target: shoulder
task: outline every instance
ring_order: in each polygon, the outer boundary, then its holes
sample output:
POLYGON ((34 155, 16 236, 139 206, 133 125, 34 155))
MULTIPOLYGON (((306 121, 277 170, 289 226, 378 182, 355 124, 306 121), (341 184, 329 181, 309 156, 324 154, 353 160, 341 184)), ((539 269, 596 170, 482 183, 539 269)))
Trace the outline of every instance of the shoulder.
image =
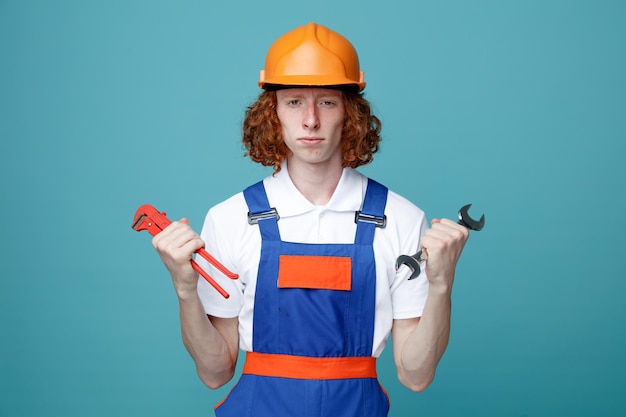
POLYGON ((387 210, 392 213, 402 215, 402 217, 417 218, 421 219, 425 217, 424 211, 409 200, 403 196, 389 189, 387 200, 387 210))
POLYGON ((383 186, 388 190, 386 209, 394 212, 398 211, 407 213, 410 216, 423 216, 424 212, 412 202, 403 196, 397 193, 387 185, 378 181, 374 178, 370 178, 355 170, 350 170, 350 176, 353 178, 352 181, 360 181, 364 191, 367 186, 368 180, 370 179, 377 182, 383 186))
POLYGON ((240 192, 210 208, 207 214, 207 219, 211 218, 218 219, 222 222, 228 222, 232 219, 236 219, 240 220, 241 216, 246 216, 248 211, 243 192, 240 192))
POLYGON ((389 221, 392 225, 394 224, 403 229, 415 229, 415 227, 420 227, 425 221, 425 212, 410 200, 394 191, 385 185, 388 190, 385 212, 389 221))

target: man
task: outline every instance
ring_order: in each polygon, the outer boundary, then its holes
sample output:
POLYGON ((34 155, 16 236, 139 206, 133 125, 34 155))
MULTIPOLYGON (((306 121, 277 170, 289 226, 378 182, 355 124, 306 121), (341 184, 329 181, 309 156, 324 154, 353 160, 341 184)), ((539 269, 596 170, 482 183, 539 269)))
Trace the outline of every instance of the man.
POLYGON ((199 376, 209 388, 219 388, 233 377, 240 347, 246 354, 243 375, 226 399, 215 408, 217 416, 387 416, 390 402, 376 379, 376 362, 391 332, 395 364, 400 381, 414 392, 428 387, 449 340, 452 285, 457 262, 468 237, 467 229, 448 219, 436 219, 428 229, 423 212, 410 202, 353 169, 369 162, 378 148, 380 124, 361 92, 365 86, 356 51, 347 39, 325 27, 310 23, 281 36, 270 48, 259 83, 264 91, 247 111, 243 129, 243 141, 248 155, 255 161, 274 168, 274 174, 210 209, 200 237, 193 232, 186 219, 175 222, 152 240, 171 275, 179 300, 183 342, 196 364, 199 376), (206 262, 200 263, 231 295, 225 300, 192 269, 189 262, 195 250, 204 247, 240 277, 235 282, 223 277, 206 262), (419 278, 408 281, 409 268, 394 269, 397 256, 414 252, 421 247, 428 259, 419 278))

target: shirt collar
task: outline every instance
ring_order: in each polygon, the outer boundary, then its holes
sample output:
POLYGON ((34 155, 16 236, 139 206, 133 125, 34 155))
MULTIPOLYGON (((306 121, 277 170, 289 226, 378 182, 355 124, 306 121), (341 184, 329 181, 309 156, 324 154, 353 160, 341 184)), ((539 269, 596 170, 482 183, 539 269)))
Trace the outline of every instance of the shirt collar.
POLYGON ((365 177, 357 171, 351 168, 344 168, 339 182, 329 202, 324 206, 316 206, 307 200, 294 185, 288 173, 286 160, 282 165, 279 173, 264 179, 264 184, 271 207, 276 207, 280 216, 285 217, 303 214, 313 210, 352 211, 356 211, 360 209, 365 191, 366 185, 365 177))

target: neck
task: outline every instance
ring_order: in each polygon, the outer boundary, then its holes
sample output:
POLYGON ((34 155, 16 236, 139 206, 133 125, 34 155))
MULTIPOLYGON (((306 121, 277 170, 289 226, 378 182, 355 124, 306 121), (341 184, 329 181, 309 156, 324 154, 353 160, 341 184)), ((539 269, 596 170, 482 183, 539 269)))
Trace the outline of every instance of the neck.
POLYGON ((287 168, 291 179, 293 183, 303 196, 314 205, 323 206, 329 202, 342 176, 343 168, 340 164, 334 164, 330 165, 324 164, 317 165, 313 164, 298 164, 297 162, 288 160, 287 168))

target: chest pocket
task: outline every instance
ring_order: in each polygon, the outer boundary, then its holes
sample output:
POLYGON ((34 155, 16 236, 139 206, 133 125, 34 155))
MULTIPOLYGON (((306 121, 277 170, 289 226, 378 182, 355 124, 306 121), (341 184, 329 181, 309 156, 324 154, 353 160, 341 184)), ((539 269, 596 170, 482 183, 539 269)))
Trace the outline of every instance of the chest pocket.
POLYGON ((278 281, 278 288, 289 288, 320 289, 344 291, 350 291, 352 287, 352 259, 348 257, 324 256, 313 256, 281 255, 279 260, 278 281))

